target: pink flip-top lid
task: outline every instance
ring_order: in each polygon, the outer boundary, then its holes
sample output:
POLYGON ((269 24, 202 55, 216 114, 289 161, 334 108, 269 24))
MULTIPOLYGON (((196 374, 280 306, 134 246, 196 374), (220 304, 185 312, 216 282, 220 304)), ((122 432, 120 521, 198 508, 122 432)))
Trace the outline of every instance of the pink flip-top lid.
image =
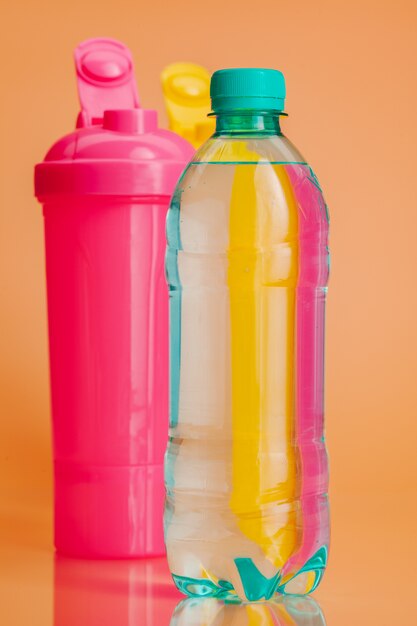
POLYGON ((35 167, 35 194, 42 201, 57 195, 136 196, 170 196, 181 173, 194 151, 190 144, 172 132, 158 128, 157 112, 140 108, 131 55, 127 47, 115 40, 102 38, 87 40, 75 49, 75 61, 81 110, 77 122, 77 130, 63 137, 52 146, 42 163, 35 167))

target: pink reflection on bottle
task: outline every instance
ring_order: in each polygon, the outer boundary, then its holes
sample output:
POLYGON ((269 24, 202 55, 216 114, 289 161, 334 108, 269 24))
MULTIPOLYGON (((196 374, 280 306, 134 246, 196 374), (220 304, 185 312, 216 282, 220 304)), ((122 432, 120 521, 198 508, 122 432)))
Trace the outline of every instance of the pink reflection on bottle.
POLYGON ((283 571, 283 578, 287 579, 293 573, 306 565, 323 545, 327 550, 329 543, 329 514, 327 498, 328 482, 328 464, 324 436, 324 351, 325 301, 329 269, 328 236, 328 213, 319 184, 311 168, 305 165, 293 165, 285 168, 291 181, 298 207, 299 231, 299 277, 296 302, 297 312, 296 328, 297 352, 296 402, 297 406, 297 442, 300 458, 301 486, 300 498, 302 513, 302 536, 299 550, 289 559, 283 571))
POLYGON ((35 193, 44 207, 55 481, 55 545, 58 551, 69 555, 97 558, 130 557, 163 554, 163 460, 168 430, 168 298, 164 275, 165 219, 170 196, 180 172, 193 153, 191 145, 172 133, 158 129, 156 112, 140 109, 129 50, 121 44, 108 38, 83 42, 75 52, 78 85, 82 109, 77 122, 78 130, 57 141, 35 172, 35 193))

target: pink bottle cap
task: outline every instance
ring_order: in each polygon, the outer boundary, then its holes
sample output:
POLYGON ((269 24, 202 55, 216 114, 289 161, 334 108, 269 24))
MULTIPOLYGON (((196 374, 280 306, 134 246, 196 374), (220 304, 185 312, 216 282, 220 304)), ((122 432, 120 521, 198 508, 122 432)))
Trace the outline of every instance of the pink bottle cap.
POLYGON ((82 195, 113 196, 170 196, 182 171, 193 154, 193 146, 172 132, 158 128, 157 111, 140 109, 130 51, 122 43, 109 39, 91 39, 79 45, 75 51, 75 60, 81 109, 77 122, 77 130, 57 141, 48 152, 43 163, 38 164, 35 169, 35 194, 41 202, 57 195, 73 196, 82 195))

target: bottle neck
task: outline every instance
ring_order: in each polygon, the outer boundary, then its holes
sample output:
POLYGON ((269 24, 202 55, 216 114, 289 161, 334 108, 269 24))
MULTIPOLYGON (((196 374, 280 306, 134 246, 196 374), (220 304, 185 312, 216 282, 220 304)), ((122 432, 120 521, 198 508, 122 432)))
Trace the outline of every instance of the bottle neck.
POLYGON ((279 121, 279 115, 275 112, 244 111, 246 112, 229 111, 231 112, 217 114, 215 135, 246 135, 250 134, 257 135, 281 135, 281 131, 279 121))

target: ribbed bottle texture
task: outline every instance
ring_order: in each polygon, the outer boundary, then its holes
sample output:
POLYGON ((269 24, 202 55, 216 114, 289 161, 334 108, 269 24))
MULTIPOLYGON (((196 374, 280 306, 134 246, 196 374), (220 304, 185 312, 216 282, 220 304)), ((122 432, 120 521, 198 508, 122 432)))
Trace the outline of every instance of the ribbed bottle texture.
POLYGON ((170 294, 171 377, 170 430, 165 469, 167 496, 165 512, 165 535, 170 567, 178 587, 188 595, 236 596, 251 601, 271 598, 275 593, 309 593, 319 584, 327 561, 329 537, 327 490, 328 476, 323 424, 324 312, 328 271, 328 214, 318 181, 310 167, 281 134, 243 137, 216 135, 202 148, 181 179, 168 212, 167 272, 170 294))

